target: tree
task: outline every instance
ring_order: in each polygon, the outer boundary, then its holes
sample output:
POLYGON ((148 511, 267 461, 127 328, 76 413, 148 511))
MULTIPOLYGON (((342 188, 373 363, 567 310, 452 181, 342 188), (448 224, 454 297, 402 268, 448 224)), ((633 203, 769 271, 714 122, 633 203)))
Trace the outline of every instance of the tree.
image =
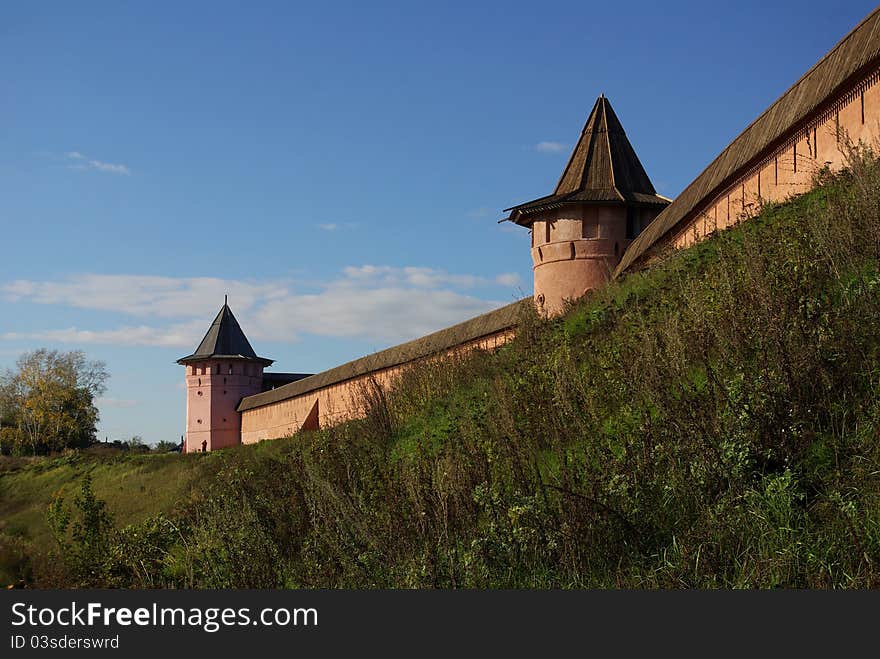
POLYGON ((143 439, 140 435, 133 435, 130 439, 125 442, 125 446, 128 451, 133 452, 149 452, 149 447, 145 443, 143 439))
POLYGON ((66 503, 61 491, 57 492, 50 503, 47 513, 47 524, 61 550, 63 559, 70 573, 77 581, 77 585, 106 585, 102 582, 105 577, 110 556, 116 533, 112 516, 106 508, 106 503, 95 496, 90 474, 86 474, 82 479, 80 492, 74 499, 77 516, 66 503))
MULTIPOLYGON (((87 446, 94 438, 98 414, 93 400, 105 392, 108 375, 103 362, 87 360, 82 351, 63 352, 41 349, 21 355, 14 370, 8 370, 0 380, 0 422, 3 428, 12 427, 16 433, 12 442, 17 452, 44 453, 65 448, 87 446)), ((7 432, 3 444, 4 451, 9 440, 7 432)))

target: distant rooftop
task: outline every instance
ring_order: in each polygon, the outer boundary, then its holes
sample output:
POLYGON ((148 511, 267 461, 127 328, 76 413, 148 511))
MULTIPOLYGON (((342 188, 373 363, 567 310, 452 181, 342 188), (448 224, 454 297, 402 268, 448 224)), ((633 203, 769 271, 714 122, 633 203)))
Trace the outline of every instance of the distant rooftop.
POLYGON ((314 374, 308 373, 264 372, 262 379, 262 391, 267 391, 272 390, 290 383, 298 381, 307 377, 310 377, 314 374))
POLYGON ((195 352, 177 361, 181 364, 213 358, 232 359, 240 359, 260 362, 266 366, 271 365, 273 360, 257 356, 228 305, 225 299, 224 304, 211 325, 195 352))

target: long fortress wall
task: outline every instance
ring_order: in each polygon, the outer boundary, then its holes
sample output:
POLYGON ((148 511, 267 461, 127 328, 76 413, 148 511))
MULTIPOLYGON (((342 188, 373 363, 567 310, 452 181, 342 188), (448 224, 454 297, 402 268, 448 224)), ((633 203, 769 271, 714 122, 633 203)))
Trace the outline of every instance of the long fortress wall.
POLYGON ((867 17, 738 136, 630 245, 615 272, 615 276, 660 258, 667 249, 686 247, 757 213, 764 201, 780 201, 811 189, 818 171, 824 167, 838 171, 844 164, 844 147, 847 140, 872 146, 880 137, 880 31, 880 12, 878 8, 867 17))
POLYGON ((244 398, 237 409, 241 414, 241 441, 245 444, 288 436, 302 429, 314 429, 339 423, 362 415, 365 389, 377 386, 386 387, 406 369, 421 364, 426 360, 460 355, 475 349, 494 350, 513 338, 525 304, 531 304, 531 298, 527 298, 467 321, 404 344, 370 355, 275 389, 244 398))
MULTIPOLYGON (((880 9, 874 11, 737 137, 628 247, 615 271, 614 277, 662 257, 668 249, 688 246, 755 214, 764 201, 780 201, 811 189, 817 172, 826 166, 835 171, 845 165, 842 147, 847 140, 874 145, 880 136, 880 9)), ((469 321, 266 392, 244 398, 237 408, 241 415, 241 439, 244 444, 291 435, 297 431, 335 424, 361 415, 364 387, 388 386, 402 371, 430 359, 459 354, 472 349, 494 349, 514 337, 524 305, 532 303, 530 297, 469 321)))

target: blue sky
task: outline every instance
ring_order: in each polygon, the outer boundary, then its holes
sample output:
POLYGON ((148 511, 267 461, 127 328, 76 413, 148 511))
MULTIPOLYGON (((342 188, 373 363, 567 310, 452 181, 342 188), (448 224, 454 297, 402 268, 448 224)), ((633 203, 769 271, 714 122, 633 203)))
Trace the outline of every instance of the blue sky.
POLYGON ((100 403, 102 437, 177 440, 184 428, 183 369, 174 361, 193 350, 228 292, 232 308, 258 353, 277 360, 274 370, 314 372, 468 318, 532 292, 526 230, 496 223, 504 207, 550 193, 598 93, 608 96, 659 193, 674 197, 735 136, 873 8, 871 2, 745 2, 723 7, 703 2, 505 2, 422 3, 4 3, 0 8, 0 223, 0 368, 11 367, 19 353, 36 348, 80 349, 109 365, 109 390, 100 403))

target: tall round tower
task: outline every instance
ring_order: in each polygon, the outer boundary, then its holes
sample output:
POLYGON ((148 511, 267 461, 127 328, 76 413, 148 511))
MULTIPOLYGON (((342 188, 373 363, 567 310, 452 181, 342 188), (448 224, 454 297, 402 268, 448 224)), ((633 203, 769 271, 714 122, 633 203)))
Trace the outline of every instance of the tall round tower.
POLYGON ((542 313, 552 315, 562 311, 566 300, 574 300, 605 284, 631 241, 671 201, 657 194, 607 99, 602 95, 597 99, 554 192, 550 195, 506 209, 511 214, 505 219, 530 229, 534 279, 535 304, 542 313))
POLYGON ((241 414, 235 409, 243 397, 258 393, 262 390, 263 368, 272 364, 272 360, 257 356, 225 301, 203 339, 194 353, 177 361, 186 368, 187 407, 184 452, 204 452, 241 444, 241 414))

